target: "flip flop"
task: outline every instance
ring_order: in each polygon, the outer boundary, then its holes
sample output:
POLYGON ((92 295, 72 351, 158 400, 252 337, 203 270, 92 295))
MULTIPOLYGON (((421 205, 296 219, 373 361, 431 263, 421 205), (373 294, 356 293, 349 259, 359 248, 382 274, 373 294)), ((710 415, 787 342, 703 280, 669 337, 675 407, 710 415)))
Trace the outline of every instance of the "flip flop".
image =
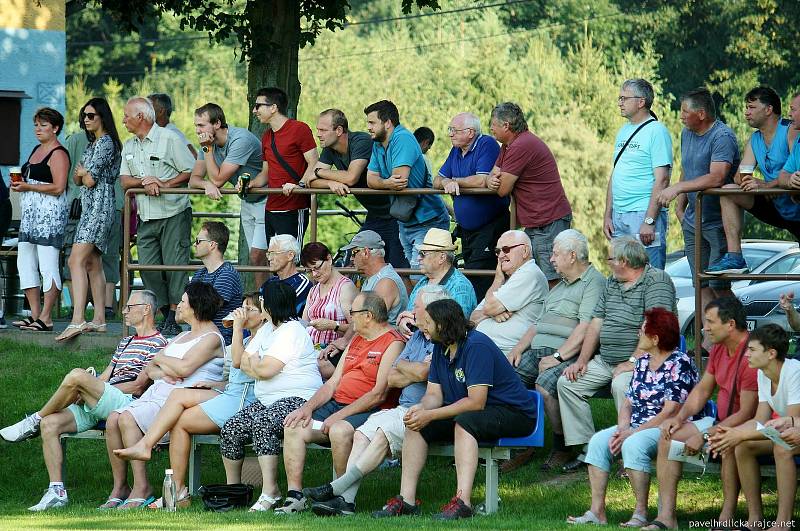
MULTIPOLYGON (((176 508, 184 509, 191 507, 191 501, 192 497, 187 490, 183 490, 183 495, 179 497, 176 501, 176 508)), ((147 505, 147 509, 156 510, 163 509, 163 497, 160 497, 147 505)))
POLYGON ((59 342, 69 340, 74 338, 81 334, 86 323, 84 322, 78 325, 70 324, 65 329, 60 335, 54 339, 59 342))
POLYGON ((143 509, 147 508, 147 506, 155 501, 155 497, 151 495, 147 498, 128 498, 125 502, 118 506, 117 505, 117 510, 122 510, 143 509), (130 506, 131 503, 136 503, 139 505, 130 506))
POLYGON ((106 333, 107 329, 107 323, 99 324, 90 321, 85 323, 82 328, 82 332, 106 333))
POLYGON ((125 500, 115 497, 109 497, 106 502, 97 508, 97 509, 101 510, 105 510, 116 509, 121 505, 125 504, 125 500))
POLYGON ((26 326, 30 326, 34 321, 35 320, 30 317, 26 317, 26 318, 21 320, 12 322, 12 326, 20 328, 21 327, 26 326))
POLYGON ((53 325, 48 326, 44 322, 39 319, 35 319, 30 325, 18 327, 22 330, 30 331, 47 332, 53 332, 53 325))
POLYGON ((637 514, 633 514, 630 520, 626 522, 621 523, 619 527, 628 528, 640 528, 645 526, 649 523, 645 515, 637 514))
POLYGON ((591 511, 587 510, 582 516, 576 517, 567 517, 566 523, 571 525, 582 524, 598 525, 601 526, 607 525, 607 522, 601 522, 597 516, 591 511))
POLYGON ((669 528, 667 525, 662 522, 657 520, 653 520, 647 524, 647 527, 655 526, 655 528, 660 529, 666 530, 668 529, 672 529, 674 528, 669 528))

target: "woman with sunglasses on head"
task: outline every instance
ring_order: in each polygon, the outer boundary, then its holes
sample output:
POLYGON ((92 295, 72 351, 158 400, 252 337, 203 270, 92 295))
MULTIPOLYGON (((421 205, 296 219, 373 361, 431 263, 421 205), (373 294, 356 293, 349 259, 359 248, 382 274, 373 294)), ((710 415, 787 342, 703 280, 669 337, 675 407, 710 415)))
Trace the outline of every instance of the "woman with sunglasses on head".
POLYGON ((102 264, 102 255, 106 252, 111 230, 116 212, 114 184, 119 174, 121 159, 121 144, 109 104, 102 98, 91 98, 80 110, 80 126, 85 132, 89 143, 80 162, 76 165, 73 175, 74 184, 81 186, 80 197, 81 211, 68 263, 72 284, 73 315, 71 322, 61 334, 55 338, 57 342, 71 339, 84 332, 105 332, 105 277, 102 264), (88 298, 90 288, 95 310, 93 320, 87 323, 84 319, 88 298))
MULTIPOLYGON (((343 275, 334 268, 330 251, 322 242, 312 242, 305 245, 301 253, 301 264, 307 267, 312 278, 316 283, 309 293, 302 318, 309 323, 308 330, 312 341, 323 353, 325 347, 335 340, 345 335, 351 325, 349 312, 353 301, 359 292, 351 280, 343 275)), ((319 362, 321 375, 325 380, 333 374, 338 358, 321 357, 319 362)))
POLYGON ((40 108, 34 115, 33 121, 35 134, 40 144, 35 148, 22 168, 23 181, 11 182, 11 191, 22 194, 19 199, 22 213, 20 225, 17 263, 20 279, 20 287, 24 292, 31 309, 31 316, 11 324, 24 329, 34 331, 52 331, 51 311, 57 300, 62 287, 59 269, 59 255, 63 242, 67 216, 65 189, 70 160, 68 153, 56 137, 63 130, 64 118, 57 110, 50 108, 40 108), (40 306, 40 291, 44 291, 44 305, 40 306))

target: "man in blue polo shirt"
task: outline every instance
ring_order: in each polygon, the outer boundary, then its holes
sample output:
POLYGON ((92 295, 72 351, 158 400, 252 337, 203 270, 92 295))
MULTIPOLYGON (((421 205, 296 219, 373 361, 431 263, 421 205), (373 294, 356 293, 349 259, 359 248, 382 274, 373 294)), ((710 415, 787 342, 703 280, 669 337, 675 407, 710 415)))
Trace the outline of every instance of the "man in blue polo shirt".
MULTIPOLYGON (((489 135, 481 135, 480 119, 472 113, 460 113, 451 120, 448 131, 453 148, 434 180, 433 188, 441 188, 452 195, 458 234, 461 239, 465 269, 492 269, 496 267, 496 258, 493 251, 500 236, 510 228, 509 209, 510 197, 501 197, 493 195, 461 195, 461 188, 486 188, 486 180, 498 157, 500 148, 496 140, 489 135)), ((482 300, 492 281, 492 277, 470 277, 478 300, 482 300)))
MULTIPOLYGON (((374 141, 372 156, 368 165, 367 181, 369 188, 398 191, 408 188, 432 188, 432 178, 426 167, 421 149, 414 135, 400 124, 398 108, 391 101, 382 100, 368 106, 364 109, 367 119, 367 128, 374 141)), ((430 228, 449 229, 449 216, 442 200, 438 195, 425 195, 415 196, 394 196, 391 212, 400 222, 400 238, 406 257, 413 268, 417 268, 419 264, 418 256, 419 246, 430 228)))
POLYGON ((419 404, 411 407, 404 418, 406 428, 402 453, 403 470, 400 495, 389 500, 383 510, 372 513, 375 518, 419 513, 419 505, 414 503, 419 476, 425 464, 429 444, 436 442, 453 442, 457 477, 457 493, 434 519, 451 520, 472 516, 471 493, 478 462, 478 441, 494 441, 502 437, 519 437, 529 435, 536 423, 536 412, 526 390, 507 359, 488 336, 472 329, 460 306, 454 300, 441 300, 428 304, 424 317, 417 324, 435 342, 426 393, 419 404))

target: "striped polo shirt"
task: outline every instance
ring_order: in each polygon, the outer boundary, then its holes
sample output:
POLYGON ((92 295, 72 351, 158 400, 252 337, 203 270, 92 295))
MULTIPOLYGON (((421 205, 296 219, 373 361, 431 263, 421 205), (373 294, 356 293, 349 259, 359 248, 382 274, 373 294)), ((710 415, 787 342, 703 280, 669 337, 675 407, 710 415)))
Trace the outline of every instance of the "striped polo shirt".
POLYGON ((223 337, 226 345, 230 345, 232 337, 232 328, 225 328, 222 324, 222 319, 235 309, 242 306, 243 292, 241 278, 239 274, 233 267, 230 262, 226 261, 214 271, 210 273, 205 267, 199 269, 192 277, 191 282, 202 282, 212 285, 218 293, 223 299, 223 305, 212 320, 219 330, 223 337))
POLYGON ((112 372, 108 383, 113 384, 134 380, 157 353, 166 346, 167 341, 159 332, 149 336, 129 336, 122 339, 118 345, 111 360, 112 372))

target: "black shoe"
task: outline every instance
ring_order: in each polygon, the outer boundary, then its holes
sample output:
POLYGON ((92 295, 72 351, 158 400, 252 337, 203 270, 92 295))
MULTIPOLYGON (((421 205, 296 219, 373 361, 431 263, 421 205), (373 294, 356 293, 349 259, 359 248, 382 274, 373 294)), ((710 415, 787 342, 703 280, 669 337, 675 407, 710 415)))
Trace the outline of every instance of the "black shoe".
POLYGON ((578 470, 583 467, 587 466, 586 463, 578 459, 575 459, 565 464, 562 468, 562 471, 567 473, 574 472, 578 470))
POLYGON ((436 520, 454 520, 473 517, 474 513, 473 509, 469 507, 458 497, 454 497, 446 505, 442 507, 441 512, 432 515, 432 518, 436 520))
POLYGON ((302 492, 305 497, 317 502, 322 502, 334 499, 335 497, 330 483, 326 483, 317 487, 304 488, 302 492))
POLYGON ((398 495, 388 500, 386 504, 381 510, 373 512, 372 515, 375 518, 380 518, 396 516, 411 515, 420 515, 420 503, 418 499, 414 506, 404 501, 402 496, 398 495))
POLYGON ((347 516, 355 514, 355 504, 346 502, 342 496, 336 496, 326 501, 322 501, 314 502, 311 507, 313 513, 320 516, 347 516))
POLYGON ((173 322, 166 322, 162 324, 160 331, 163 336, 168 337, 178 336, 177 335, 183 332, 182 328, 177 323, 173 322))

